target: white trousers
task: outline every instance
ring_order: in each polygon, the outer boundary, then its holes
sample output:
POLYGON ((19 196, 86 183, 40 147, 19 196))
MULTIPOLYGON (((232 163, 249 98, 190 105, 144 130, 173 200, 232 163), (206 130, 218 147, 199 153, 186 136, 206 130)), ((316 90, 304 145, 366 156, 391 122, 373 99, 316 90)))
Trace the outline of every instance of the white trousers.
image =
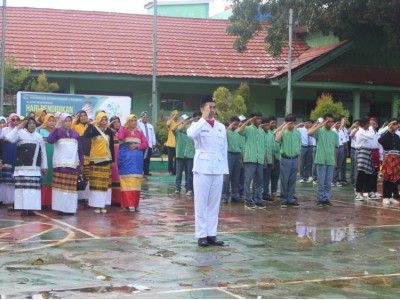
POLYGON ((218 219, 223 183, 223 175, 214 175, 202 174, 194 172, 193 177, 194 196, 195 208, 195 232, 196 238, 203 238, 209 236, 216 236, 217 234, 218 219))

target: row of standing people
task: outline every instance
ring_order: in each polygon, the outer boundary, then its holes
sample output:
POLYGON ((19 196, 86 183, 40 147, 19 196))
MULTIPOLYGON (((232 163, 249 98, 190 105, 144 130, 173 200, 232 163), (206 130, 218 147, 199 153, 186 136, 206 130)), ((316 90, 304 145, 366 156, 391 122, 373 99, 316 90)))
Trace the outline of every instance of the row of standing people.
MULTIPOLYGON (((95 213, 106 213, 106 205, 110 205, 112 199, 127 211, 139 211, 139 202, 143 172, 144 154, 149 144, 143 132, 138 126, 138 118, 134 115, 129 115, 123 127, 118 117, 112 117, 109 123, 107 116, 104 112, 98 112, 95 119, 91 124, 85 111, 79 112, 75 118, 65 113, 56 115, 48 114, 43 110, 36 112, 36 118, 30 115, 21 122, 21 118, 14 113, 9 116, 0 133, 0 139, 2 143, 2 171, 1 178, 2 200, 3 204, 13 205, 15 209, 22 209, 22 215, 33 215, 33 210, 39 210, 43 206, 50 206, 61 214, 76 214, 78 199, 77 183, 79 175, 85 174, 88 182, 87 189, 80 192, 80 199, 88 199, 88 205, 94 208, 95 213)), ((4 118, 0 118, 0 122, 4 122, 4 118)))

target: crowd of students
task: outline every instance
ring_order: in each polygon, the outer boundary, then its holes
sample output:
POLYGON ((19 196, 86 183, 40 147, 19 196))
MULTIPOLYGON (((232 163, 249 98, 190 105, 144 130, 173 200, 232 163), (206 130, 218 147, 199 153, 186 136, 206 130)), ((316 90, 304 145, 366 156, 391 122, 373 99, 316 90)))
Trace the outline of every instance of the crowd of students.
POLYGON ((106 206, 114 203, 120 205, 124 210, 134 212, 139 211, 139 203, 143 172, 144 154, 148 146, 148 142, 143 132, 138 126, 139 118, 135 115, 129 115, 123 126, 119 117, 115 116, 109 119, 103 110, 98 112, 92 121, 85 111, 79 111, 74 117, 66 113, 48 114, 43 108, 36 112, 32 112, 26 117, 21 117, 13 113, 6 118, 0 117, 1 131, 0 135, 1 147, 1 183, 0 187, 2 196, 0 201, 11 209, 21 210, 21 216, 34 216, 34 210, 39 210, 45 205, 62 214, 76 214, 79 199, 86 201, 88 206, 93 208, 94 213, 107 213, 106 206), (82 189, 78 191, 78 177, 82 178, 84 183, 82 189))
MULTIPOLYGON (((225 124, 227 136, 229 174, 225 176, 221 198, 224 203, 233 202, 240 202, 244 199, 246 209, 265 208, 262 200, 273 201, 280 197, 281 208, 296 207, 300 205, 295 195, 297 175, 300 175, 299 184, 317 184, 317 198, 319 207, 331 206, 330 195, 332 187, 341 187, 348 184, 354 185, 355 201, 372 200, 381 200, 382 196, 376 188, 379 174, 383 177, 383 198, 382 203, 386 205, 398 204, 397 180, 400 179, 399 161, 400 153, 397 118, 386 122, 378 129, 377 118, 363 118, 355 121, 349 127, 345 115, 335 119, 332 114, 327 114, 315 121, 308 119, 298 122, 293 115, 287 115, 282 124, 277 128, 277 118, 273 116, 265 117, 259 112, 253 112, 248 119, 242 120, 235 116, 231 117, 229 122, 225 124), (350 171, 349 179, 346 170, 348 156, 351 158, 350 171), (277 191, 280 180, 280 192, 277 191)), ((190 124, 197 121, 201 113, 196 111, 191 118, 180 119, 177 111, 174 111, 167 123, 169 130, 169 142, 173 135, 176 154, 176 179, 175 194, 181 194, 183 173, 185 173, 186 181, 184 187, 188 196, 193 194, 192 172, 194 151, 194 143, 186 136, 186 131, 190 124)))

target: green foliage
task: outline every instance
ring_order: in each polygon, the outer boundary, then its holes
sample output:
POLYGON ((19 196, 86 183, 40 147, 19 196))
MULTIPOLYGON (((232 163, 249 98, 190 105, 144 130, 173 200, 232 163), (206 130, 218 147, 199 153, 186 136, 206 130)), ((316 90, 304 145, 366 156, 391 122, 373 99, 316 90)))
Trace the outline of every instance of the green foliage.
POLYGON ((18 68, 14 65, 16 65, 16 61, 14 57, 12 56, 8 56, 6 60, 5 67, 5 75, 4 86, 5 94, 8 95, 15 95, 18 91, 22 89, 27 79, 30 72, 31 71, 27 68, 18 68))
POLYGON ((240 93, 244 95, 250 95, 249 91, 250 91, 248 87, 241 86, 233 93, 228 89, 224 87, 220 87, 213 93, 213 97, 216 103, 218 115, 218 120, 221 122, 229 122, 230 116, 238 116, 246 113, 247 109, 244 97, 240 93))
POLYGON ((315 109, 311 111, 310 117, 312 120, 316 120, 321 117, 322 117, 327 113, 332 113, 335 118, 337 118, 341 116, 342 115, 346 116, 348 120, 349 115, 349 111, 343 107, 343 106, 342 102, 334 102, 333 98, 332 97, 329 93, 323 93, 317 100, 317 104, 315 109))
POLYGON ((246 112, 243 114, 248 115, 252 110, 253 106, 253 102, 251 100, 250 86, 246 83, 241 83, 238 88, 237 87, 236 93, 244 98, 244 100, 246 107, 246 112))
POLYGON ((26 88, 26 90, 30 91, 39 92, 43 92, 50 93, 55 92, 59 90, 59 86, 57 82, 48 83, 48 80, 46 75, 43 70, 43 72, 42 73, 38 75, 37 79, 33 78, 30 82, 26 88))
POLYGON ((164 153, 165 144, 168 138, 168 129, 166 124, 167 120, 164 117, 164 110, 160 110, 158 122, 155 125, 155 132, 157 143, 156 147, 160 150, 161 153, 164 153))
POLYGON ((289 8, 293 9, 294 20, 295 26, 306 27, 309 32, 315 33, 320 32, 327 35, 331 32, 340 39, 353 38, 362 24, 367 24, 371 27, 380 28, 385 36, 388 48, 398 49, 400 45, 400 26, 398 26, 398 17, 400 13, 400 0, 389 0, 385 1, 377 0, 273 0, 266 1, 259 0, 233 0, 234 5, 233 14, 229 19, 231 23, 227 28, 228 34, 238 36, 234 44, 234 48, 241 53, 246 50, 249 40, 260 31, 268 31, 265 39, 267 51, 274 56, 279 56, 284 45, 288 38, 288 28, 289 8), (257 19, 259 13, 269 15, 268 24, 257 19))

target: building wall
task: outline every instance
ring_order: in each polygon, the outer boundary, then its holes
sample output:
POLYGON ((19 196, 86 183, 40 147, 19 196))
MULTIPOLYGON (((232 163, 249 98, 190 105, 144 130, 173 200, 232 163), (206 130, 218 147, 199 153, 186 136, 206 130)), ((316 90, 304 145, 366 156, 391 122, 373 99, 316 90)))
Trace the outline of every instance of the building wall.
MULTIPOLYGON (((182 17, 199 18, 209 18, 209 3, 203 3, 201 4, 186 4, 178 5, 174 4, 172 5, 162 5, 158 4, 157 9, 157 14, 160 16, 182 17)), ((150 7, 146 12, 150 15, 154 15, 154 8, 150 7)))

